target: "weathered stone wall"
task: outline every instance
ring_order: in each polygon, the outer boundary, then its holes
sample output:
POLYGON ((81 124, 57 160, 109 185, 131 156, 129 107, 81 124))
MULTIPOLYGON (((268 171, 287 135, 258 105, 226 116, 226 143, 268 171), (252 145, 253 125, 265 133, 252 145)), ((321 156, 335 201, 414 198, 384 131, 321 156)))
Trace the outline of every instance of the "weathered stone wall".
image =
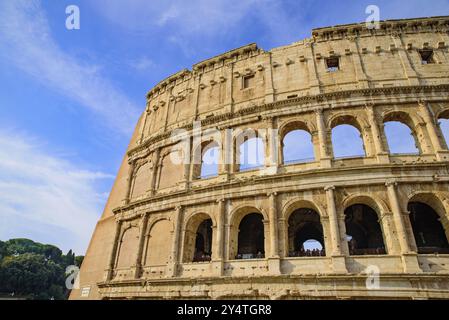
MULTIPOLYGON (((81 290, 74 290, 70 298, 176 298, 185 297, 214 298, 251 297, 255 298, 348 297, 449 298, 449 255, 432 255, 418 254, 407 208, 409 201, 422 201, 437 211, 447 236, 449 232, 449 152, 437 120, 449 117, 449 17, 384 21, 379 30, 368 30, 362 23, 314 30, 312 38, 266 52, 252 44, 199 63, 164 80, 149 92, 147 107, 140 120, 102 217, 95 231, 81 270, 81 290), (193 121, 200 121, 202 129, 218 129, 220 142, 220 159, 233 159, 231 164, 220 164, 218 176, 199 180, 195 164, 173 164, 169 154, 181 150, 182 144, 169 138, 174 129, 193 130, 193 121), (349 254, 345 225, 345 209, 355 204, 366 204, 377 213, 387 255, 354 256, 349 254), (323 229, 326 257, 289 257, 288 220, 293 211, 303 208, 314 209, 319 215, 323 229), (252 211, 263 214, 265 258, 235 261, 239 222, 252 211), (266 160, 263 170, 241 171, 236 163, 239 129, 278 129, 260 136, 264 139, 266 160), (304 129, 312 135, 315 159, 307 163, 283 164, 281 138, 293 129, 304 129), (330 130, 340 124, 350 124, 358 129, 363 139, 365 156, 345 159, 334 158, 330 130), (385 121, 400 121, 411 129, 420 153, 413 155, 390 154, 383 126, 385 121), (203 219, 212 219, 212 256, 210 262, 192 263, 195 229, 203 219), (381 290, 368 290, 365 285, 367 268, 374 265, 380 269, 381 290), (433 50, 434 64, 422 64, 419 52, 423 49, 433 50), (339 69, 331 73, 327 68, 328 58, 338 58, 339 69), (269 144, 277 131, 276 145, 269 144), (226 129, 234 129, 230 137, 226 137, 226 129)), ((203 136, 192 149, 211 139, 203 136)))

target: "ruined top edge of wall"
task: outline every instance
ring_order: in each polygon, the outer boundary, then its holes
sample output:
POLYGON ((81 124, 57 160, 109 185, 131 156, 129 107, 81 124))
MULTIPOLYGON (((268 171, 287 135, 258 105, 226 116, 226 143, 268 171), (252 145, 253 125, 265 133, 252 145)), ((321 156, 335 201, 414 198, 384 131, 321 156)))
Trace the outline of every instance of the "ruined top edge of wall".
MULTIPOLYGON (((172 75, 161 81, 147 93, 148 101, 156 92, 161 91, 181 80, 190 78, 203 71, 207 67, 214 65, 224 65, 226 61, 233 61, 240 57, 248 58, 266 52, 262 49, 259 49, 256 43, 252 43, 205 60, 193 65, 192 70, 184 69, 172 75)), ((341 36, 347 35, 358 36, 363 32, 368 33, 375 34, 373 31, 368 29, 366 23, 356 23, 352 24, 340 25, 328 27, 318 28, 312 30, 312 37, 295 42, 292 44, 271 49, 269 52, 285 49, 292 46, 302 45, 308 42, 331 41, 341 36)), ((400 19, 380 21, 380 27, 381 31, 385 31, 390 30, 400 32, 408 31, 409 32, 416 32, 421 28, 425 28, 442 25, 443 26, 449 26, 449 16, 439 16, 437 17, 430 17, 407 19, 400 19)))

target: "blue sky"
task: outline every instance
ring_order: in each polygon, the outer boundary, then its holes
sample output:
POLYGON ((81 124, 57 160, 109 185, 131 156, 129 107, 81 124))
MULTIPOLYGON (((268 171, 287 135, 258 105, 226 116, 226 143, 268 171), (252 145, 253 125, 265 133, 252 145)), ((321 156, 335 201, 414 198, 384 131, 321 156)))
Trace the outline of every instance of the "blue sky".
POLYGON ((155 0, 0 0, 0 239, 4 240, 15 237, 27 237, 42 242, 56 244, 66 251, 70 248, 84 254, 95 224, 101 213, 138 116, 145 107, 145 93, 163 78, 206 58, 252 42, 265 49, 287 44, 309 36, 312 28, 340 24, 365 21, 365 9, 370 3, 380 6, 381 19, 444 15, 449 14, 449 1, 442 0, 422 1, 408 1, 220 0, 163 1, 155 0), (73 4, 81 9, 81 30, 67 30, 65 7, 73 4))

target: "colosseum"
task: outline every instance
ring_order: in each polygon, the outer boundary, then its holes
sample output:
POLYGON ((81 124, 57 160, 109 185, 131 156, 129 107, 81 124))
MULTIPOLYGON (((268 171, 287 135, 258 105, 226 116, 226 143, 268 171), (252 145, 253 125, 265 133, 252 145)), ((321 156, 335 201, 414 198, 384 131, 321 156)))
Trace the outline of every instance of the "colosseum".
POLYGON ((449 16, 382 21, 376 29, 362 23, 314 29, 310 38, 268 51, 251 44, 198 63, 163 80, 148 92, 146 107, 138 122, 102 216, 95 229, 80 274, 80 287, 72 291, 71 299, 432 299, 449 298, 449 149, 440 123, 449 119, 449 16), (358 131, 364 154, 342 157, 336 154, 332 132, 342 125, 358 131), (402 153, 393 152, 386 130, 389 122, 398 123, 410 132, 416 152, 402 153), (286 143, 287 137, 297 130, 308 136, 313 156, 292 158, 286 152, 287 148, 302 148, 302 143, 286 143), (250 149, 241 147, 255 140, 264 156, 256 165, 243 165, 241 158, 250 149), (206 164, 206 155, 218 161, 206 164))

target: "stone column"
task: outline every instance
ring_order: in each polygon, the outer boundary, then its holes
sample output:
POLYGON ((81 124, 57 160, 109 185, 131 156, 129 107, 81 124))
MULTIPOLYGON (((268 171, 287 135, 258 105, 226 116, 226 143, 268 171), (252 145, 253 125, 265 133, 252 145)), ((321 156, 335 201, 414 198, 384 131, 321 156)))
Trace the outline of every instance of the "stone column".
POLYGON ((393 215, 394 222, 400 247, 401 255, 403 266, 404 272, 408 273, 412 273, 421 272, 417 258, 416 253, 411 251, 409 242, 404 221, 404 217, 398 198, 396 188, 397 183, 394 181, 387 181, 386 184, 388 196, 393 215))
POLYGON ((397 183, 393 181, 386 182, 389 201, 392 209, 394 223, 396 227, 396 229, 401 251, 402 254, 411 252, 406 231, 405 225, 403 219, 403 215, 402 210, 400 206, 396 191, 396 187, 397 183))
POLYGON ((278 138, 277 134, 277 130, 275 130, 275 120, 272 116, 265 119, 267 125, 266 126, 265 147, 265 170, 266 174, 276 174, 278 170, 278 156, 277 158, 278 152, 277 148, 278 146, 276 142, 278 138))
POLYGON ((142 121, 139 128, 139 137, 138 142, 139 144, 143 142, 145 134, 145 129, 147 122, 147 120, 150 115, 151 111, 149 105, 147 105, 147 107, 145 111, 144 112, 142 121))
POLYGON ((212 259, 213 267, 214 271, 217 276, 223 276, 224 248, 224 224, 227 204, 227 200, 223 199, 217 200, 218 206, 218 212, 215 231, 217 233, 214 237, 215 241, 214 246, 212 253, 212 259))
POLYGON ((270 253, 268 259, 269 266, 269 270, 271 274, 280 274, 280 265, 279 248, 278 225, 278 218, 277 197, 277 193, 273 192, 268 194, 269 200, 269 219, 270 241, 270 253))
POLYGON ((430 138, 434 151, 438 160, 442 160, 445 158, 443 158, 441 153, 443 150, 437 131, 436 125, 434 117, 431 113, 431 112, 427 103, 423 101, 419 101, 419 105, 422 112, 421 113, 424 119, 430 138))
POLYGON ((366 104, 366 109, 368 116, 369 126, 370 124, 374 145, 375 149, 377 158, 379 163, 388 163, 389 161, 389 157, 388 153, 384 150, 383 144, 381 138, 381 132, 377 123, 372 103, 371 105, 366 104))
POLYGON ((182 206, 175 207, 174 222, 174 232, 172 242, 170 260, 168 267, 168 273, 167 271, 168 276, 175 277, 178 275, 179 256, 180 252, 179 252, 181 233, 181 226, 183 218, 183 210, 182 206))
POLYGON ((358 41, 358 37, 355 37, 351 39, 350 38, 349 42, 351 50, 350 55, 351 53, 352 57, 356 78, 361 88, 368 88, 370 87, 368 78, 363 66, 362 57, 361 53, 360 53, 358 41))
POLYGON ((159 163, 160 152, 160 148, 157 148, 154 152, 153 150, 152 170, 150 182, 150 194, 153 195, 155 194, 156 190, 156 184, 158 171, 159 163))
POLYGON ((224 65, 223 67, 225 70, 227 75, 226 84, 226 96, 224 105, 223 109, 225 113, 232 113, 233 111, 233 103, 234 105, 233 96, 233 92, 234 74, 233 76, 234 63, 232 62, 224 65))
POLYGON ((146 237, 145 237, 147 226, 148 218, 148 214, 144 214, 142 218, 141 224, 141 228, 139 238, 139 245, 137 253, 136 261, 135 278, 137 279, 141 277, 142 271, 142 259, 144 246, 146 237))
POLYGON ((268 194, 269 200, 269 211, 270 227, 269 225, 270 231, 270 248, 271 250, 270 257, 277 258, 279 258, 278 242, 278 238, 277 215, 277 194, 278 193, 275 192, 268 194))
POLYGON ((221 136, 220 155, 219 160, 220 162, 218 167, 219 173, 220 178, 225 181, 229 179, 231 163, 232 149, 232 135, 231 131, 224 127, 221 131, 221 136))
POLYGON ((335 202, 335 197, 334 193, 335 187, 333 186, 328 186, 325 188, 327 203, 327 211, 329 219, 329 226, 332 246, 331 257, 332 255, 333 271, 336 273, 346 273, 347 271, 345 263, 345 258, 342 254, 341 247, 341 240, 339 232, 338 220, 336 207, 335 202))
POLYGON ((115 264, 117 257, 117 252, 119 244, 122 223, 120 220, 116 220, 116 228, 115 228, 113 244, 109 259, 108 269, 106 271, 106 281, 110 281, 113 279, 114 273, 115 264))
POLYGON ((420 84, 419 76, 412 66, 408 52, 405 50, 406 46, 403 40, 402 35, 398 33, 399 34, 392 34, 392 39, 395 45, 395 50, 397 50, 401 63, 403 67, 404 74, 407 78, 411 86, 419 86, 420 84))
POLYGON ((131 192, 131 188, 133 181, 134 170, 135 168, 136 162, 134 159, 129 165, 128 175, 126 189, 125 193, 125 197, 122 201, 123 206, 124 205, 126 205, 130 202, 131 192))
POLYGON ((319 142, 320 158, 321 167, 326 168, 332 167, 331 166, 331 158, 328 153, 327 145, 326 130, 324 119, 323 110, 324 109, 320 108, 315 111, 316 115, 316 119, 319 138, 319 142))
POLYGON ((308 42, 306 40, 306 45, 305 43, 306 48, 309 48, 308 52, 307 63, 308 72, 310 80, 309 81, 309 90, 311 95, 320 94, 321 92, 321 87, 319 78, 316 64, 314 48, 314 44, 312 41, 308 42))
POLYGON ((271 52, 267 52, 268 58, 268 63, 264 70, 265 84, 265 103, 271 103, 275 101, 275 92, 273 84, 272 67, 272 56, 271 52))

